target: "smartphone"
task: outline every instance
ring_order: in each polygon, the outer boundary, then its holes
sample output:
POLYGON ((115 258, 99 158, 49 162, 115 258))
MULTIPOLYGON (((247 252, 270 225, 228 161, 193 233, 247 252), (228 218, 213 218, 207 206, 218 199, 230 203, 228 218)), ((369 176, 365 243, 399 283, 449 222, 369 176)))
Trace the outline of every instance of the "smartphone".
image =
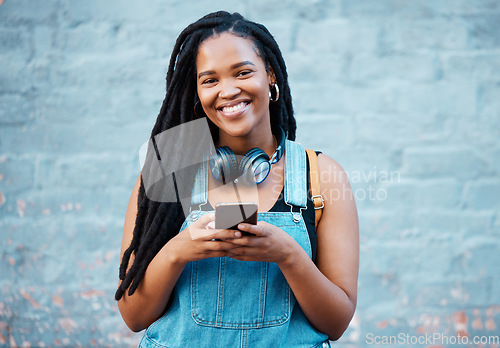
MULTIPOLYGON (((238 224, 243 222, 255 225, 257 224, 257 217, 258 205, 253 202, 244 202, 240 203, 218 203, 215 208, 215 229, 232 229, 237 230, 238 224)), ((250 236, 254 235, 252 233, 241 231, 242 235, 250 236)))

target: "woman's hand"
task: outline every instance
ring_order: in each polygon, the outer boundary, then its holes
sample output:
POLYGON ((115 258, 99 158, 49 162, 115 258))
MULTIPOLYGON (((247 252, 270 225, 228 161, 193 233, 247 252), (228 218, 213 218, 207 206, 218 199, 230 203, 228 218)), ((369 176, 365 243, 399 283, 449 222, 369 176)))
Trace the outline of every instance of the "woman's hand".
POLYGON ((211 213, 202 216, 188 227, 182 231, 168 242, 166 246, 172 254, 177 263, 186 264, 191 261, 196 261, 213 257, 217 257, 228 256, 228 251, 239 246, 228 241, 241 239, 241 231, 216 229, 210 227, 215 219, 215 214, 211 213))
POLYGON ((226 255, 234 259, 244 261, 251 261, 274 262, 279 265, 287 262, 300 247, 296 241, 291 236, 281 229, 264 221, 259 221, 256 226, 246 223, 242 223, 238 225, 238 229, 254 234, 256 236, 245 236, 227 241, 238 247, 227 249, 226 255))

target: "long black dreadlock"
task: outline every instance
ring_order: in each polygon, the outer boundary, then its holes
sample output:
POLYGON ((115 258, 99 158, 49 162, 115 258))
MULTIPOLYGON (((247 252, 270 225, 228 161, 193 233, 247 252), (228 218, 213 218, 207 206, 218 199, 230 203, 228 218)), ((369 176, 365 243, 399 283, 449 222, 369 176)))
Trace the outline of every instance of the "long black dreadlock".
MULTIPOLYGON (((270 103, 271 127, 273 134, 279 134, 279 126, 283 129, 288 139, 295 140, 296 123, 294 117, 286 67, 279 47, 273 37, 263 25, 246 20, 238 13, 231 14, 223 10, 206 15, 183 30, 177 39, 172 53, 166 78, 166 94, 151 134, 152 139, 163 131, 206 115, 195 112, 194 107, 197 99, 196 84, 196 58, 199 46, 205 39, 227 32, 252 40, 259 56, 263 59, 267 69, 271 68, 275 75, 280 92, 280 97, 276 103, 270 103)), ((124 253, 119 271, 120 284, 115 295, 115 300, 120 300, 127 289, 130 296, 134 293, 141 281, 149 264, 163 246, 178 233, 185 218, 181 204, 177 202, 160 202, 152 201, 146 196, 144 182, 142 178, 138 196, 138 209, 131 243, 124 253), (134 261, 131 267, 127 270, 132 253, 134 253, 134 261)), ((207 118, 209 124, 215 140, 218 135, 216 126, 207 118)), ((187 181, 191 188, 194 183, 194 174, 187 181)))

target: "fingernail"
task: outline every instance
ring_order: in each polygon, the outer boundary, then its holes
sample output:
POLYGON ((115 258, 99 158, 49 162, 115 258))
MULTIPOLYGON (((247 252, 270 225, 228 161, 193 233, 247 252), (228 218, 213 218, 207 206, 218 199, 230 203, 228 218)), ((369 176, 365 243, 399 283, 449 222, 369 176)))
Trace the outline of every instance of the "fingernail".
POLYGON ((238 227, 238 229, 243 230, 245 230, 246 226, 242 224, 239 224, 238 227))
POLYGON ((237 231, 234 233, 235 238, 236 237, 241 237, 241 232, 237 231))

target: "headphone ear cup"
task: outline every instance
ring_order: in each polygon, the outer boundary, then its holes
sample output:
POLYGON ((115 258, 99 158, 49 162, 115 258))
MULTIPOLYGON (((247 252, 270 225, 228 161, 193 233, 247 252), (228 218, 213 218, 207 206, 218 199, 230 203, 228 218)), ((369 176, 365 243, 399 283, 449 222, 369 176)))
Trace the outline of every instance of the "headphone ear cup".
POLYGON ((237 161, 235 156, 231 149, 226 146, 216 148, 216 154, 211 158, 210 163, 210 167, 213 175, 215 179, 220 181, 224 184, 235 179, 237 176, 237 161))
POLYGON ((240 161, 238 167, 238 175, 243 176, 244 180, 248 183, 259 183, 263 181, 267 176, 269 172, 270 168, 270 158, 264 151, 259 148, 253 148, 246 153, 240 161))

